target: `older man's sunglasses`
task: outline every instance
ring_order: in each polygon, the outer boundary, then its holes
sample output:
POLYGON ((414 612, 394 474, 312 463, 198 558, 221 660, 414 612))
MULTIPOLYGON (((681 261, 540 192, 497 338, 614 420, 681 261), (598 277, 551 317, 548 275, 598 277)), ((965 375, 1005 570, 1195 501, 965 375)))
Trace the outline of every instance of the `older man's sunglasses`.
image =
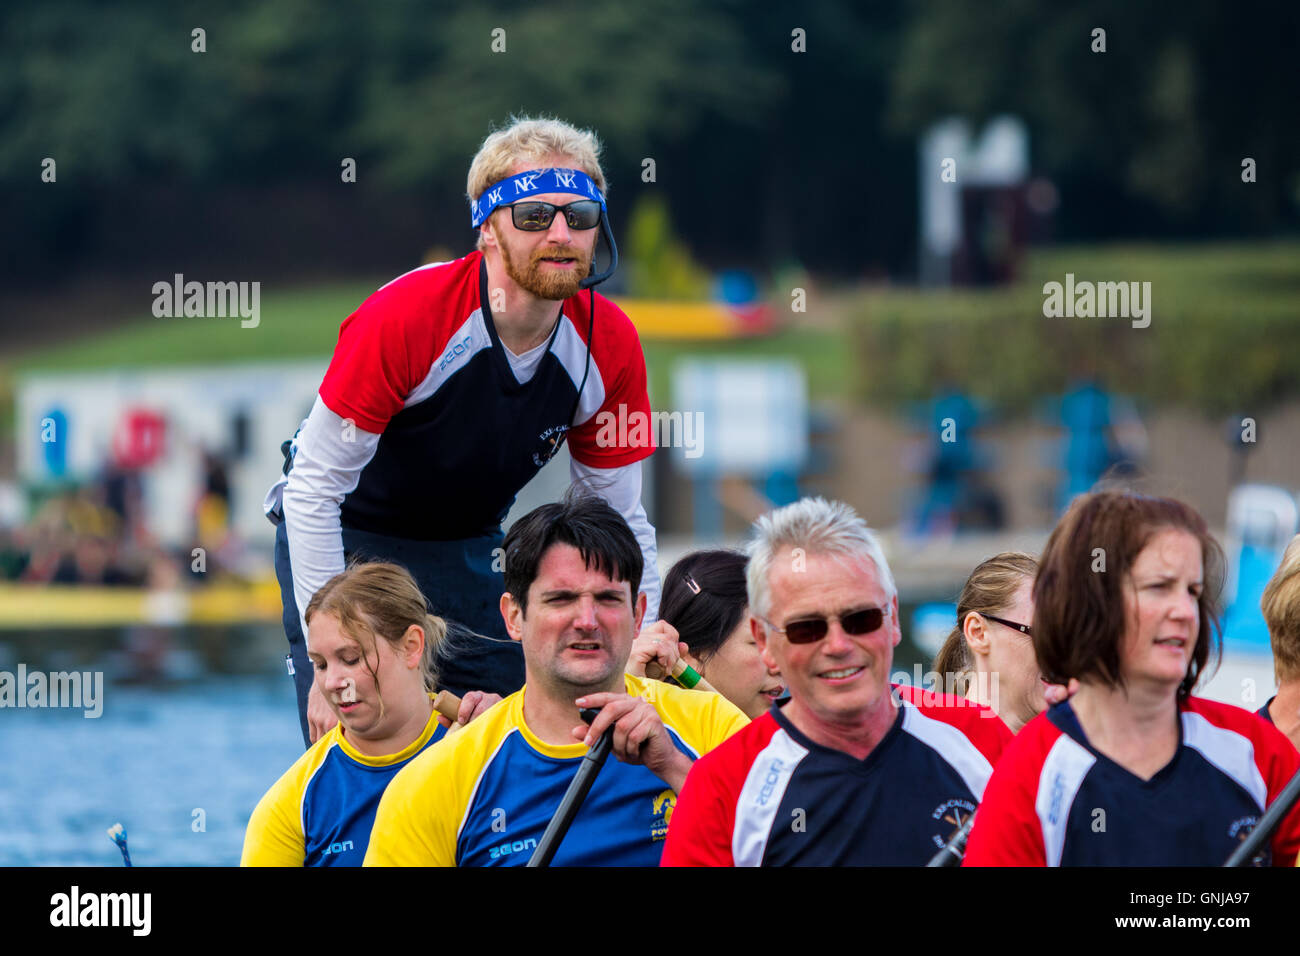
POLYGON ((514 227, 524 231, 542 231, 550 228, 556 213, 562 213, 569 228, 581 230, 594 228, 600 223, 601 207, 599 202, 592 200, 579 200, 563 206, 557 206, 547 202, 533 200, 500 205, 510 208, 514 227))
POLYGON ((841 627, 847 635, 858 636, 871 633, 879 629, 889 614, 889 608, 872 607, 854 611, 838 616, 808 618, 787 623, 783 628, 767 622, 772 629, 785 635, 792 644, 809 644, 820 640, 826 636, 829 631, 829 621, 838 619, 841 627))

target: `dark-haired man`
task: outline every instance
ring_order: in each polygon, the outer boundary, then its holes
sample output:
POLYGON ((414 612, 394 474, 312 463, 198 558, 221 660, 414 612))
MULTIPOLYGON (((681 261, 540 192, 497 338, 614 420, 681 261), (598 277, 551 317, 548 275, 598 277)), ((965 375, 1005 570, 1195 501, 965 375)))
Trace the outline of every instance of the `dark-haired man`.
POLYGON ((745 726, 747 717, 720 695, 682 689, 624 674, 633 639, 645 611, 646 596, 639 591, 643 560, 637 541, 622 516, 599 497, 570 494, 561 502, 540 507, 517 521, 505 539, 505 592, 500 607, 511 637, 522 644, 526 673, 525 687, 410 763, 389 785, 378 810, 365 865, 521 865, 527 862, 589 747, 610 724, 614 727, 612 759, 603 768, 553 860, 555 865, 657 865, 677 794, 694 759, 745 726), (578 716, 581 707, 599 708, 600 714, 589 728, 578 716))

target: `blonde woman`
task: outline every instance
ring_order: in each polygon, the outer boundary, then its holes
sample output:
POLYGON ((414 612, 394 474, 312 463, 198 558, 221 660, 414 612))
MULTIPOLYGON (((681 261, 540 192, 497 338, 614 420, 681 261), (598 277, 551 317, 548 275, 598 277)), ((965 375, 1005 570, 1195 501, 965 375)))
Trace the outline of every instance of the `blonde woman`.
POLYGON ((1269 630, 1273 653, 1275 676, 1279 686, 1278 693, 1257 712, 1285 734, 1294 746, 1300 749, 1300 535, 1296 535, 1288 546, 1279 567, 1268 584, 1261 599, 1261 609, 1269 630))
POLYGON ((1031 634, 1034 608, 1032 590, 1038 562, 1028 554, 1005 551, 986 560, 974 569, 963 588, 958 601, 957 621, 934 662, 933 671, 945 677, 945 687, 954 685, 956 693, 974 703, 991 707, 1014 734, 1045 708, 1044 683, 1036 661, 1031 634))
MULTIPOLYGON (((338 720, 264 795, 249 820, 241 862, 245 866, 361 866, 379 800, 392 777, 416 755, 444 735, 445 729, 433 707, 431 693, 436 683, 435 654, 448 629, 441 618, 427 614, 425 599, 409 573, 395 564, 373 563, 355 566, 330 579, 314 596, 306 609, 315 686, 338 720)), ((463 722, 500 698, 467 695, 458 719, 463 722), (467 702, 476 713, 465 713, 467 702)))

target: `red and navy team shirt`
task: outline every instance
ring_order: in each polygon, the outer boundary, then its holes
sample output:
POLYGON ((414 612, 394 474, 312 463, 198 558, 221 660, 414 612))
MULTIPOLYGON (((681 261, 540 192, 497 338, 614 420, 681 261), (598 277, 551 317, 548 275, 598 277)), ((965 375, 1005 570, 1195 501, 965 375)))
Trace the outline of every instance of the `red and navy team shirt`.
POLYGON ((900 703, 893 726, 864 760, 809 740, 782 713, 779 704, 694 764, 674 810, 662 859, 663 866, 820 866, 925 865, 976 808, 1002 751, 1013 735, 992 711, 956 698, 895 686, 900 703))
MULTIPOLYGON (((998 764, 975 822, 963 865, 1051 866, 1221 866, 1258 821, 1263 812, 1300 767, 1300 757, 1281 733, 1243 708, 1193 697, 1179 703, 1180 744, 1173 759, 1149 780, 1142 780, 1091 747, 1068 701, 1058 704, 1026 725, 998 764)), ((1292 866, 1300 849, 1300 809, 1296 809, 1282 822, 1259 863, 1292 866)))
POLYGON ((517 381, 494 326, 482 254, 475 252, 459 260, 422 267, 396 279, 372 294, 341 326, 338 344, 319 393, 327 408, 366 431, 381 434, 376 451, 341 506, 341 524, 359 530, 420 540, 454 540, 496 531, 517 494, 568 438, 572 457, 588 467, 613 468, 637 462, 653 452, 649 429, 625 428, 622 436, 608 422, 650 420, 644 358, 634 326, 620 309, 598 294, 594 296, 596 318, 591 324, 590 293, 584 291, 562 303, 561 313, 541 362, 527 383, 517 381))

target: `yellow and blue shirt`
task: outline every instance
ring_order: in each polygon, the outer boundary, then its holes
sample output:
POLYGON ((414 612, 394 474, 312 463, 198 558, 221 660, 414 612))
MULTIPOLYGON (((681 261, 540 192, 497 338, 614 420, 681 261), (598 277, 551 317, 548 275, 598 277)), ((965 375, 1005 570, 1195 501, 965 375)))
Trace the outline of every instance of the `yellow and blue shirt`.
MULTIPOLYGON (((589 748, 582 744, 556 745, 543 742, 528 729, 522 712, 526 687, 497 704, 453 736, 414 759, 392 780, 380 804, 365 859, 366 866, 489 866, 526 864, 589 748)), ((612 756, 605 763, 553 859, 553 866, 658 866, 677 793, 646 767, 627 764, 612 756)), ((696 759, 748 724, 745 714, 722 696, 626 675, 626 692, 652 703, 678 749, 696 759)))
POLYGON ((372 757, 359 752, 344 738, 341 725, 336 725, 303 754, 260 800, 248 823, 240 866, 360 866, 366 853, 369 836, 381 796, 396 774, 424 749, 445 735, 446 729, 438 722, 436 710, 417 739, 397 754, 372 757))

